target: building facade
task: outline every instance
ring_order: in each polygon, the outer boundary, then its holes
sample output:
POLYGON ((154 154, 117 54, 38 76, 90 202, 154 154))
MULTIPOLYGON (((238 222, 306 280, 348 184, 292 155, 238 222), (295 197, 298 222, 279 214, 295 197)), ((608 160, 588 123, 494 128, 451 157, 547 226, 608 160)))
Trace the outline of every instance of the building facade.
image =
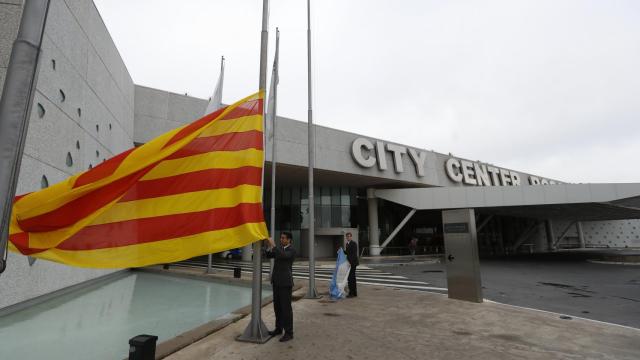
MULTIPOLYGON (((44 38, 38 78, 17 193, 34 191, 58 182, 75 173, 86 170, 110 157, 200 117, 206 108, 207 100, 135 85, 93 2, 85 0, 52 0, 44 38)), ((393 236, 389 237, 412 209, 406 206, 376 196, 375 190, 413 188, 550 187, 563 182, 511 169, 316 125, 315 194, 316 254, 320 257, 333 257, 346 232, 352 232, 363 254, 405 254, 410 238, 418 238, 418 253, 439 253, 443 251, 442 218, 439 209, 417 210, 393 236)), ((503 210, 498 213, 478 208, 478 222, 485 223, 478 236, 481 255, 497 255, 518 252, 542 252, 562 248, 589 247, 640 247, 640 224, 639 220, 578 221, 560 216, 541 219, 503 210)), ((307 188, 307 126, 305 122, 279 117, 277 128, 277 187, 271 190, 267 180, 265 191, 265 209, 272 190, 276 193, 276 230, 293 232, 295 244, 306 254, 310 207, 307 188)), ((77 269, 45 261, 35 261, 10 253, 8 269, 0 277, 0 309, 108 274, 113 270, 77 269)), ((21 14, 21 0, 0 2, 0 86, 4 81, 12 43, 16 36, 21 14)), ((272 155, 267 144, 266 174, 270 173, 272 155)))

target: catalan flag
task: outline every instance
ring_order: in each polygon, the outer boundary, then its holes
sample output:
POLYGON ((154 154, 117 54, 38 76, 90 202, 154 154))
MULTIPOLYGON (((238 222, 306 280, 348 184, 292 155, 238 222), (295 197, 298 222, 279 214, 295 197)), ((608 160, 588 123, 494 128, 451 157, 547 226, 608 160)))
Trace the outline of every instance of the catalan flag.
POLYGON ((168 132, 141 146, 122 153, 85 172, 77 174, 60 183, 39 191, 15 197, 10 228, 10 248, 23 254, 75 266, 98 268, 115 268, 136 267, 177 261, 196 256, 243 246, 268 237, 263 215, 262 201, 263 135, 263 91, 220 109, 192 123, 168 132))

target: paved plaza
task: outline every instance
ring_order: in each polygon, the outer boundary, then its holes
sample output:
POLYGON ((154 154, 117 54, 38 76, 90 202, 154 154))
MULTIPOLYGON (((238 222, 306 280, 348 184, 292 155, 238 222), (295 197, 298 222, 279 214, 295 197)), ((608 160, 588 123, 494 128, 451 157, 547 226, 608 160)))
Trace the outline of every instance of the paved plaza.
MULTIPOLYGON (((194 359, 395 359, 550 359, 637 359, 640 352, 640 330, 576 318, 562 319, 559 314, 530 310, 489 302, 479 304, 450 300, 444 295, 426 292, 377 286, 361 286, 358 298, 332 302, 325 297, 319 300, 299 300, 294 303, 294 324, 295 340, 283 344, 274 339, 262 345, 237 342, 235 338, 243 331, 249 320, 248 316, 166 358, 171 360, 194 359)), ((263 320, 272 329, 274 319, 271 304, 263 307, 263 320)), ((327 293, 326 283, 320 282, 318 291, 327 293)), ((303 288, 296 292, 303 295, 307 290, 303 288)))

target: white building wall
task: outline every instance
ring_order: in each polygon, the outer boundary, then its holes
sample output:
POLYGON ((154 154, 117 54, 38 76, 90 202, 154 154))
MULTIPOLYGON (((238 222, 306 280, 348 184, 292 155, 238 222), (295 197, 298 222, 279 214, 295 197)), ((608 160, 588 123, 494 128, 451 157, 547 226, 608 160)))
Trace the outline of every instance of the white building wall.
POLYGON ((208 100, 196 98, 188 96, 137 85, 135 86, 134 133, 134 141, 137 143, 145 143, 154 138, 168 131, 189 123, 202 117, 207 106, 208 100))
MULTIPOLYGON (((609 221, 582 221, 586 248, 640 248, 640 220, 634 219, 629 220, 609 221)), ((565 238, 558 244, 558 248, 569 247, 573 248, 579 245, 578 235, 575 224, 569 228, 565 238)), ((554 228, 556 237, 560 236, 570 223, 563 220, 563 222, 554 222, 554 228)))
POLYGON ((0 2, 0 96, 2 93, 2 87, 6 75, 6 71, 8 66, 13 42, 17 34, 22 10, 21 0, 4 0, 0 2))
MULTIPOLYGON (((93 2, 84 0, 52 0, 44 37, 38 78, 17 192, 20 194, 40 189, 45 181, 52 185, 133 146, 133 130, 134 84, 93 2)), ((113 270, 95 270, 70 267, 47 261, 37 261, 30 267, 26 257, 11 253, 8 268, 0 277, 0 308, 7 306, 110 273, 113 270)), ((21 13, 21 1, 0 2, 0 82, 3 82, 12 43, 16 35, 21 13)))

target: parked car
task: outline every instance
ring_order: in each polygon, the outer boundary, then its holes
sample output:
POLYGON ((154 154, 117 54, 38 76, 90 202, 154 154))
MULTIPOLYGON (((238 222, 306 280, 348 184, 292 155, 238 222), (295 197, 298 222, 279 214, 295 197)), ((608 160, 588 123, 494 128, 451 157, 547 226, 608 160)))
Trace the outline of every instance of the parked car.
POLYGON ((241 248, 237 248, 231 250, 222 252, 221 255, 224 258, 230 260, 240 260, 242 257, 242 250, 241 248))

